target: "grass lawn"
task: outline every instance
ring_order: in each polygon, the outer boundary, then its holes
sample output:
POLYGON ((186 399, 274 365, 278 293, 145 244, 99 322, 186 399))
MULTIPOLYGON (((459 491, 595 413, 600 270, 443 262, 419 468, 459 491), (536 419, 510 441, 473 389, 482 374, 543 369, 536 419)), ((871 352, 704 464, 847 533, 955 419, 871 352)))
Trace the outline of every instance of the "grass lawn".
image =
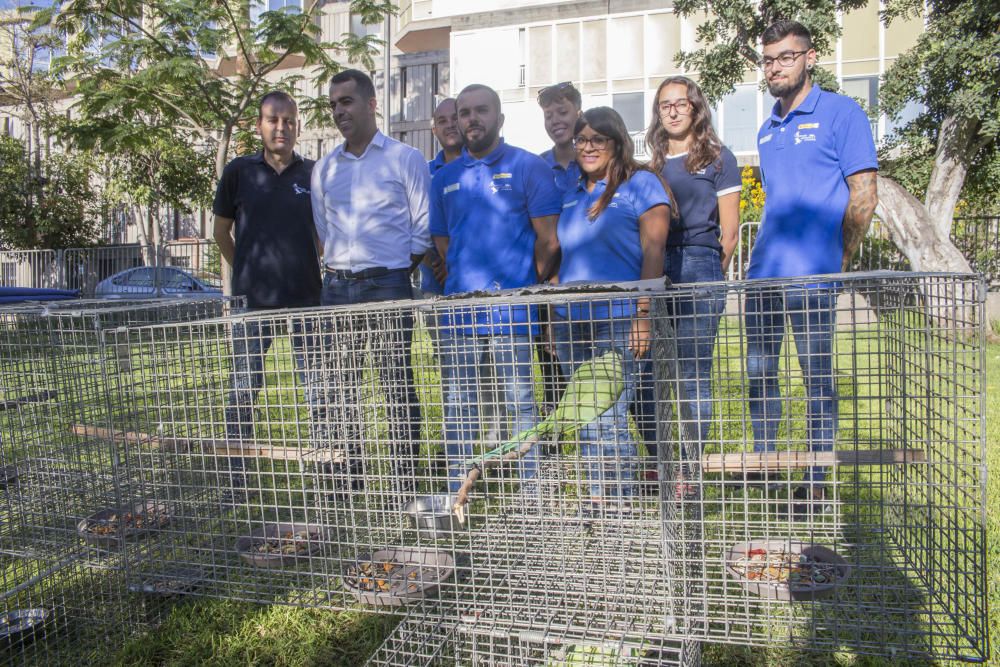
MULTIPOLYGON (((331 612, 213 600, 192 599, 175 606, 158 629, 133 639, 115 654, 108 656, 108 663, 115 665, 290 665, 336 665, 351 666, 361 664, 395 625, 396 618, 356 612, 331 612)), ((991 644, 994 648, 994 658, 987 664, 1000 665, 997 648, 1000 643, 1000 423, 995 417, 1000 414, 1000 343, 986 346, 987 443, 989 472, 987 494, 987 536, 989 597, 993 613, 990 623, 991 644)), ((898 663, 845 653, 805 655, 786 651, 778 647, 766 649, 716 645, 706 648, 703 662, 707 665, 885 665, 898 663)))

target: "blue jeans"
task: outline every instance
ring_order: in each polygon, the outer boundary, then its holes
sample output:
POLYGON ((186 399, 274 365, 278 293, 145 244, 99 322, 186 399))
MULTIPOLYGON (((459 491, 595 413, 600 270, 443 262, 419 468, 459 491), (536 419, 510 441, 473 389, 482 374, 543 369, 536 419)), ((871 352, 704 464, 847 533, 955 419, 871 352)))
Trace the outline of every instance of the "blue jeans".
MULTIPOLYGON (((344 432, 327 436, 347 443, 348 468, 356 484, 363 470, 364 414, 365 398, 361 393, 366 353, 374 355, 373 364, 378 373, 381 387, 385 393, 390 442, 395 449, 395 473, 406 491, 413 488, 416 461, 419 451, 421 422, 419 401, 416 394, 411 359, 413 315, 408 308, 334 317, 340 330, 325 335, 324 384, 328 386, 330 398, 342 413, 337 421, 344 432)), ((401 269, 376 277, 358 280, 342 280, 329 273, 324 274, 321 302, 323 306, 347 305, 383 301, 412 299, 413 293, 408 270, 401 269)))
MULTIPOLYGON (((276 330, 276 326, 284 321, 263 318, 239 322, 233 325, 233 356, 230 383, 231 389, 225 410, 226 436, 229 441, 252 440, 254 436, 255 404, 264 382, 264 369, 265 359, 275 337, 284 333, 276 330)), ((304 370, 306 366, 305 349, 313 347, 306 345, 306 339, 313 333, 310 323, 297 319, 292 324, 292 340, 294 360, 300 382, 305 385, 304 370)), ((229 470, 241 472, 244 468, 244 457, 229 457, 229 470)), ((320 409, 311 399, 307 391, 306 401, 316 409, 320 409)), ((242 485, 242 477, 233 477, 234 484, 242 485)))
MULTIPOLYGON (((791 286, 787 287, 767 287, 748 292, 746 299, 747 371, 749 387, 749 407, 755 443, 754 452, 775 451, 775 443, 782 415, 782 401, 778 376, 781 347, 785 332, 785 318, 790 319, 807 397, 807 438, 810 451, 832 451, 834 442, 838 408, 832 361, 836 295, 833 288, 791 286)), ((826 478, 826 468, 817 466, 806 472, 805 480, 820 482, 826 478)))
MULTIPOLYGON (((460 488, 467 470, 463 462, 473 456, 473 443, 479 436, 480 399, 489 395, 488 389, 482 385, 488 359, 492 358, 493 364, 488 377, 496 380, 506 403, 506 410, 514 422, 509 432, 514 436, 534 426, 538 419, 533 390, 533 341, 531 336, 514 334, 474 335, 449 327, 442 330, 440 339, 442 367, 445 392, 445 425, 444 432, 449 470, 449 489, 453 494, 460 488)), ((538 446, 534 445, 519 461, 521 479, 533 479, 537 476, 538 446)))
POLYGON ((616 403, 594 421, 577 430, 581 458, 585 461, 591 498, 632 496, 636 494, 636 481, 638 466, 636 442, 629 429, 628 409, 634 398, 638 368, 638 364, 628 346, 629 335, 632 325, 632 318, 574 322, 569 321, 553 312, 552 321, 553 336, 556 343, 556 354, 565 376, 569 379, 580 365, 611 350, 617 350, 622 355, 624 388, 616 403))
MULTIPOLYGON (((680 455, 689 461, 700 458, 703 445, 708 439, 711 426, 713 401, 711 380, 713 355, 718 327, 725 305, 725 291, 719 250, 702 246, 667 247, 664 266, 665 274, 673 284, 702 283, 719 283, 696 288, 685 288, 677 296, 665 295, 676 338, 678 403, 680 409, 682 447, 680 455)), ((656 455, 657 443, 656 401, 650 365, 648 361, 643 364, 637 402, 634 412, 650 455, 656 455)))

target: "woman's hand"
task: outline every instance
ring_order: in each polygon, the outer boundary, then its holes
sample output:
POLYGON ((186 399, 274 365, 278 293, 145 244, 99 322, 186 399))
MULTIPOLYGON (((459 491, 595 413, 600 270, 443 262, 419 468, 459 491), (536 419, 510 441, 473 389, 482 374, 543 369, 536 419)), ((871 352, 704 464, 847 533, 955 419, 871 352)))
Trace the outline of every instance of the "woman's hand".
POLYGON ((629 340, 629 347, 636 359, 644 357, 650 347, 651 333, 651 322, 647 313, 640 310, 633 318, 632 323, 629 340))

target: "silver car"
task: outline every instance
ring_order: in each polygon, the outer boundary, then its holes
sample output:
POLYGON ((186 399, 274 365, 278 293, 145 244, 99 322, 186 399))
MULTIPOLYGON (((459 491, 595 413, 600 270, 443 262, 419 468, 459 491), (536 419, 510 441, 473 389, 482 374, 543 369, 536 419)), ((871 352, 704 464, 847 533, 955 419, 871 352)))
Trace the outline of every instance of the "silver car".
POLYGON ((220 287, 212 284, 206 280, 197 278, 182 269, 170 267, 140 267, 122 271, 107 278, 98 283, 95 290, 95 296, 102 298, 210 297, 223 295, 220 287))

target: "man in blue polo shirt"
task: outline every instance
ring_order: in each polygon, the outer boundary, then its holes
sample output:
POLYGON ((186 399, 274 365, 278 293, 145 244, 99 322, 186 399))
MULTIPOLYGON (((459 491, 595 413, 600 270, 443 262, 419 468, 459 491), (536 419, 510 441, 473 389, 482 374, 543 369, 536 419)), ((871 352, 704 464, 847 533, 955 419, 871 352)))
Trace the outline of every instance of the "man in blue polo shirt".
MULTIPOLYGON (((431 178, 446 164, 460 157, 464 143, 458 124, 456 102, 454 98, 447 98, 438 105, 433 114, 432 121, 432 132, 442 148, 428 164, 431 178)), ((436 249, 431 247, 426 254, 420 266, 421 282, 420 289, 425 297, 442 295, 446 272, 444 260, 437 254, 436 249)), ((428 324, 432 340, 436 340, 437 333, 436 327, 428 324)))
MULTIPOLYGON (((558 269, 558 244, 556 228, 562 197, 553 184, 549 168, 541 158, 507 144, 499 137, 503 121, 498 94, 486 86, 475 84, 464 88, 457 99, 459 125, 467 143, 461 158, 443 167, 434 177, 431 185, 430 224, 432 237, 448 268, 444 294, 518 288, 550 279, 558 269)), ((441 337, 442 366, 445 374, 445 436, 452 492, 458 489, 465 471, 462 462, 471 455, 478 432, 480 390, 479 369, 488 351, 493 355, 495 376, 504 389, 508 412, 515 422, 509 432, 517 434, 533 426, 537 420, 532 377, 532 338, 537 332, 537 310, 522 305, 466 308, 456 307, 446 314, 441 337)), ((530 451, 521 462, 521 479, 533 479, 537 471, 537 451, 530 451)))
MULTIPOLYGON (((232 268, 231 288, 233 296, 245 296, 250 310, 319 306, 321 285, 316 237, 312 223, 310 181, 314 163, 293 152, 299 128, 296 102, 283 91, 272 91, 262 96, 256 128, 264 146, 256 155, 237 157, 225 167, 214 200, 214 236, 222 256, 232 268)), ((277 333, 272 322, 251 320, 233 325, 233 386, 225 413, 227 437, 235 441, 252 439, 254 430, 254 406, 263 383, 264 360, 277 333)), ((234 490, 228 492, 231 497, 243 496, 243 458, 229 459, 234 490)), ((296 364, 300 370, 304 367, 302 333, 297 324, 293 341, 296 364)))
MULTIPOLYGON (((778 101, 757 135, 761 169, 766 198, 762 226, 755 242, 748 271, 748 278, 786 278, 836 273, 846 270, 870 223, 877 201, 876 184, 877 158, 868 118, 852 99, 822 90, 811 82, 810 73, 817 59, 808 30, 795 21, 779 21, 764 31, 762 64, 769 90, 778 101)), ((790 319, 807 395, 808 443, 811 451, 831 451, 836 435, 837 401, 832 361, 837 281, 800 281, 784 287, 766 287, 748 292, 746 308, 750 409, 756 451, 773 451, 781 418, 782 401, 778 376, 786 315, 790 319)), ((815 467, 806 471, 804 482, 793 491, 792 518, 804 518, 825 508, 825 468, 815 467)))

